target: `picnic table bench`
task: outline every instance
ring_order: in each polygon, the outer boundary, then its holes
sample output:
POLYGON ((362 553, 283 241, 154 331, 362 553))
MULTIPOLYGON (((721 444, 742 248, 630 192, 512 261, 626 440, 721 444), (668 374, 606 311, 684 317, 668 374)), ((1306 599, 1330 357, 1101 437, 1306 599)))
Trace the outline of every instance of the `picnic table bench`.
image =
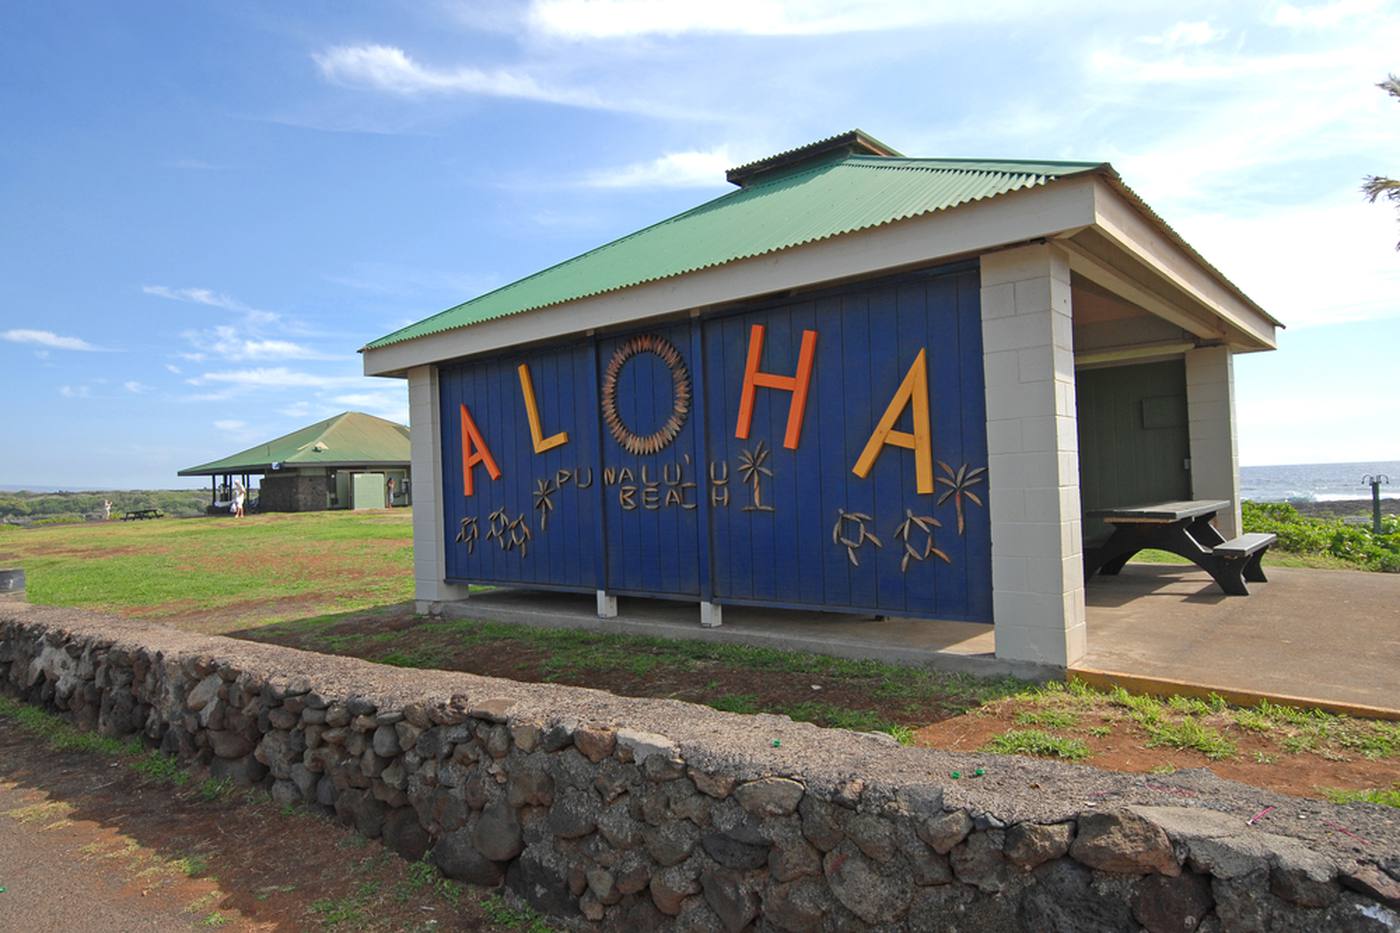
POLYGON ((126 511, 122 519, 124 521, 154 519, 163 517, 163 511, 157 508, 149 508, 147 509, 139 509, 126 511))
POLYGON ((1184 557, 1208 572, 1227 595, 1248 595, 1247 582, 1268 582, 1260 564, 1265 553, 1278 537, 1274 534, 1256 533, 1245 534, 1227 541, 1211 522, 1219 512, 1230 507, 1230 500, 1184 500, 1091 511, 1088 516, 1099 518, 1112 528, 1111 536, 1094 546, 1085 548, 1084 565, 1086 582, 1096 573, 1115 576, 1133 556, 1143 549, 1158 549, 1184 557))

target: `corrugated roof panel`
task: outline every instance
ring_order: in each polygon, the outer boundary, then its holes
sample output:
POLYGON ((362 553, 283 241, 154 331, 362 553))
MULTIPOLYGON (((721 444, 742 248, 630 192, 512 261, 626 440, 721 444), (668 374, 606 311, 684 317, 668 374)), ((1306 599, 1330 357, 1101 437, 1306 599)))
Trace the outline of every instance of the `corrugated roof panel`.
POLYGON ((850 156, 766 179, 757 179, 745 187, 371 342, 368 350, 517 313, 616 290, 761 255, 938 211, 1103 167, 1099 162, 1009 162, 911 159, 871 156, 850 156))
POLYGON ((355 464, 406 463, 410 460, 409 429, 403 425, 359 412, 346 412, 224 458, 180 471, 179 475, 206 475, 217 473, 259 472, 272 463, 305 466, 345 463, 355 464))

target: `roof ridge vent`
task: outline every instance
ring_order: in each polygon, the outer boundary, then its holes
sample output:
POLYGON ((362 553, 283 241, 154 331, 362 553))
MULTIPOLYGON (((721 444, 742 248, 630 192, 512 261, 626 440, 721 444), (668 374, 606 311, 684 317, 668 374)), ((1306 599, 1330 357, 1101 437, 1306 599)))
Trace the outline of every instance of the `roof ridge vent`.
POLYGON ((857 128, 727 170, 726 177, 728 181, 742 188, 759 181, 765 181, 779 175, 784 175, 817 162, 853 155, 888 157, 902 157, 901 153, 857 128))

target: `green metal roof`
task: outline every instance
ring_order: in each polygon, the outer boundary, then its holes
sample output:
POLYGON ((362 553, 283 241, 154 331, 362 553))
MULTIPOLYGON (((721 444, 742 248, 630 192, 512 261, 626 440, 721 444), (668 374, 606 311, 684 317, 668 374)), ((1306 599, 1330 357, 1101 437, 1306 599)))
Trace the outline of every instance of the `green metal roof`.
POLYGON ((346 412, 228 457, 179 471, 180 476, 268 472, 274 462, 288 467, 308 466, 391 465, 407 465, 410 460, 409 429, 405 426, 360 412, 346 412))
POLYGON ((373 349, 510 315, 688 273, 910 218, 1023 189, 1043 185, 1061 177, 1093 171, 1113 171, 1102 163, 925 159, 849 154, 766 177, 748 178, 745 186, 683 213, 372 341, 364 349, 373 349))

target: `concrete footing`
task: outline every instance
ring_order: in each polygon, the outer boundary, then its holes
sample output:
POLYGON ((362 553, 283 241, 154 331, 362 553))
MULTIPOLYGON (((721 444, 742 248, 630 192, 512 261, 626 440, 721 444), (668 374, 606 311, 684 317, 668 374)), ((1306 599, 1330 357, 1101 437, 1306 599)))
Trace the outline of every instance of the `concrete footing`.
POLYGON ((618 600, 616 596, 610 595, 604 590, 596 590, 597 610, 597 616, 601 619, 609 619, 616 618, 618 614, 618 600))
POLYGON ((710 602, 700 602, 700 623, 702 627, 709 628, 715 628, 723 625, 722 612, 722 607, 718 604, 710 602))
POLYGON ((994 657, 992 625, 899 619, 877 621, 851 616, 729 605, 710 604, 710 616, 702 603, 701 620, 712 619, 710 624, 695 625, 695 602, 629 598, 627 615, 602 617, 585 594, 497 588, 474 593, 471 602, 446 601, 438 604, 445 617, 555 628, 565 628, 686 640, 714 641, 926 667, 987 677, 1015 676, 1038 681, 1063 676, 1063 668, 1007 661, 994 657))

